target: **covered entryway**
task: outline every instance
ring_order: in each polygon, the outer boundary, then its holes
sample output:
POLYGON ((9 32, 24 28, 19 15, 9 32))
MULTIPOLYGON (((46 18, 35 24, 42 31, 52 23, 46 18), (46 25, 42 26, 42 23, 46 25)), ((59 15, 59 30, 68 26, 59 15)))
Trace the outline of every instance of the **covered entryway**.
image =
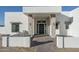
POLYGON ((34 22, 34 34, 38 34, 49 35, 50 33, 49 34, 50 28, 50 19, 48 14, 44 15, 46 14, 42 15, 44 14, 33 14, 34 22))
POLYGON ((56 19, 55 14, 52 14, 48 13, 50 14, 46 13, 35 13, 31 14, 28 14, 29 19, 28 17, 29 24, 29 28, 28 26, 29 30, 29 34, 32 36, 40 34, 47 35, 48 35, 53 38, 55 38, 56 37, 55 28, 56 19))

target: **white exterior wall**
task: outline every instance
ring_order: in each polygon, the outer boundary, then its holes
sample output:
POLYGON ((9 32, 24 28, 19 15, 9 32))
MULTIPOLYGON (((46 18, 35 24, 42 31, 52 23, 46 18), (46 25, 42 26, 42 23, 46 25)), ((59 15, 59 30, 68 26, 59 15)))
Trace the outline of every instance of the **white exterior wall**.
POLYGON ((56 29, 56 34, 59 34, 59 29, 56 29))
POLYGON ((2 47, 7 47, 7 37, 5 36, 6 37, 2 37, 2 47))
MULTIPOLYGON (((64 37, 64 48, 79 48, 79 37, 64 37)), ((57 37, 57 47, 59 48, 63 48, 63 38, 61 37, 57 37)))
POLYGON ((13 30, 11 28, 11 23, 16 22, 20 22, 21 23, 20 26, 20 32, 23 32, 24 30, 28 31, 28 16, 24 14, 21 12, 6 12, 5 15, 5 24, 4 25, 6 26, 2 27, 4 28, 0 27, 1 29, 0 28, 0 33, 5 34, 16 34, 10 31, 13 30))
POLYGON ((71 25, 69 27, 71 28, 68 30, 68 34, 76 37, 79 37, 79 8, 76 9, 72 11, 71 12, 71 16, 73 17, 73 21, 71 25))
POLYGON ((65 45, 64 43, 65 47, 66 48, 79 48, 79 37, 65 37, 64 41, 65 39, 65 45))
POLYGON ((62 43, 63 38, 61 37, 57 37, 57 43, 56 43, 58 48, 63 48, 63 41, 62 43))
POLYGON ((48 7, 46 6, 47 7, 43 6, 41 7, 40 5, 39 7, 37 6, 33 7, 35 6, 31 7, 32 6, 29 7, 28 5, 27 7, 23 7, 23 12, 30 13, 52 13, 61 12, 61 7, 59 6, 50 6, 48 7))
MULTIPOLYGON (((29 36, 27 37, 9 37, 9 42, 8 40, 9 44, 8 46, 11 47, 30 47, 31 41, 30 37, 29 36)), ((3 36, 5 37, 2 37, 2 47, 7 47, 7 36, 3 36)))
POLYGON ((6 34, 6 30, 5 25, 4 27, 0 27, 0 34, 6 34))

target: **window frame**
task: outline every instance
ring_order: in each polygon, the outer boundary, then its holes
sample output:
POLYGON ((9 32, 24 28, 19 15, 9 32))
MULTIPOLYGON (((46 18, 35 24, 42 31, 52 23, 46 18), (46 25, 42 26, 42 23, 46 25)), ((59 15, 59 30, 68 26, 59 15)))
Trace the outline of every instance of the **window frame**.
POLYGON ((19 32, 20 28, 20 24, 19 26, 20 23, 12 23, 11 26, 11 32, 19 32), (17 28, 17 26, 18 26, 18 27, 17 28), (15 27, 15 28, 14 29, 14 27, 15 27))

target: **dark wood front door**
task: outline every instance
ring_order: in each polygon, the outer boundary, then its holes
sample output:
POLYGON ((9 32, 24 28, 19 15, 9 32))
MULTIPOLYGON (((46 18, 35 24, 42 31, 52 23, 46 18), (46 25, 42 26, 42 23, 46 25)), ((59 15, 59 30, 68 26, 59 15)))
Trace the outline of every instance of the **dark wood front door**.
POLYGON ((44 34, 44 24, 39 24, 39 34, 44 34))

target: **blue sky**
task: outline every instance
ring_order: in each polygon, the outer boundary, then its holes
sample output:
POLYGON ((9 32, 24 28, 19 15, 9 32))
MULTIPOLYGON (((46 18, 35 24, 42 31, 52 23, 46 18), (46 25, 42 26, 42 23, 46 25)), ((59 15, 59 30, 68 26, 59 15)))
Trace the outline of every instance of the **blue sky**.
POLYGON ((70 11, 78 7, 79 7, 79 6, 62 6, 62 11, 70 11))
POLYGON ((0 25, 3 25, 4 23, 4 12, 22 12, 22 7, 20 6, 0 6, 0 25))
MULTIPOLYGON (((22 12, 22 6, 0 6, 0 25, 4 25, 4 12, 22 12)), ((78 7, 79 7, 79 6, 62 6, 62 11, 70 11, 78 7)))

